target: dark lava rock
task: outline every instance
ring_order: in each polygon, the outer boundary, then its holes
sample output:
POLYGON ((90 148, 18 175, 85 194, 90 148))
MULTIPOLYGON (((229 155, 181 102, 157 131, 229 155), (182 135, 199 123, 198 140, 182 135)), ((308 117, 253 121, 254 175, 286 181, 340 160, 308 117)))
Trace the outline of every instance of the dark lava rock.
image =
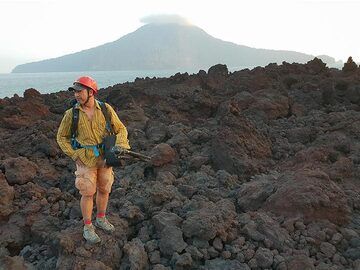
MULTIPOLYGON (((127 255, 127 261, 128 259, 130 269, 134 269, 143 270, 148 268, 148 256, 141 241, 139 239, 135 238, 130 242, 126 243, 124 247, 125 254, 127 255)), ((126 262, 122 263, 126 265, 126 262)))
POLYGON ((176 252, 180 253, 184 250, 187 245, 184 241, 183 238, 181 229, 177 227, 173 226, 166 226, 160 233, 160 244, 159 242, 160 251, 165 255, 171 256, 174 252, 176 252))
POLYGON ((349 57, 347 61, 344 65, 342 69, 345 72, 353 72, 357 70, 358 69, 358 65, 353 61, 352 57, 349 57))
POLYGON ((240 261, 234 260, 225 260, 217 258, 216 259, 210 260, 205 261, 205 266, 201 269, 208 270, 215 270, 219 269, 228 270, 250 270, 250 267, 245 264, 238 262, 240 261))
POLYGON ((200 239, 207 240, 213 239, 216 235, 226 238, 228 230, 233 225, 235 216, 236 216, 235 207, 231 201, 227 200, 222 200, 215 204, 211 202, 209 202, 202 208, 197 209, 193 211, 189 211, 185 220, 183 224, 182 228, 186 237, 196 237, 200 239))
POLYGON ((182 269, 355 269, 359 266, 360 204, 360 146, 359 142, 360 118, 359 67, 350 58, 342 70, 328 68, 320 59, 316 58, 304 64, 272 63, 267 66, 230 72, 225 65, 219 64, 197 74, 179 73, 169 78, 138 78, 132 83, 118 84, 99 91, 98 98, 111 104, 127 128, 132 150, 153 157, 150 163, 127 159, 123 167, 114 168, 115 179, 108 206, 107 216, 117 229, 111 236, 97 229, 102 241, 96 245, 89 245, 83 240, 80 196, 74 185, 75 163, 63 154, 56 142, 56 132, 63 115, 74 95, 67 91, 43 95, 34 89, 25 90, 24 97, 0 98, 0 226, 0 269, 155 269, 159 270, 182 269))

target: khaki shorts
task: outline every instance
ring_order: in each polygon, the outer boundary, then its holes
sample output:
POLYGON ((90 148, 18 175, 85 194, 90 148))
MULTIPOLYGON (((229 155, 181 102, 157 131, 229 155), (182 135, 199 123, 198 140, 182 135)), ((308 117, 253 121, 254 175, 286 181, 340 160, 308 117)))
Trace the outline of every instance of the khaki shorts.
POLYGON ((103 193, 110 193, 112 185, 114 181, 114 175, 112 167, 105 167, 101 168, 93 167, 89 167, 76 165, 77 169, 75 173, 76 178, 75 183, 76 188, 78 189, 81 195, 86 196, 91 196, 95 194, 97 190, 103 193))

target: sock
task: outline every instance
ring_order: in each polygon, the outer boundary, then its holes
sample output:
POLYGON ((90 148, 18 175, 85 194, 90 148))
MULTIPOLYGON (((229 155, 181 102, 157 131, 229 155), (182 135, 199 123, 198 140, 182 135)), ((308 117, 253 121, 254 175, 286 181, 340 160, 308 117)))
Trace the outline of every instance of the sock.
POLYGON ((101 211, 97 213, 97 218, 104 218, 105 216, 105 211, 101 211))
POLYGON ((92 224, 91 219, 83 219, 84 225, 91 225, 92 224))

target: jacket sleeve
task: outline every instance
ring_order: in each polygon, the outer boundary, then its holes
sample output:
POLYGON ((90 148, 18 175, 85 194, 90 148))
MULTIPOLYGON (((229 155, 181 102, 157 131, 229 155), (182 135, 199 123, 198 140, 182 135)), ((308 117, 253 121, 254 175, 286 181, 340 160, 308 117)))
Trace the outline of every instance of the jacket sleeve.
POLYGON ((68 156, 74 160, 78 158, 79 151, 73 149, 70 142, 71 134, 72 115, 72 111, 71 109, 67 111, 66 111, 59 127, 57 134, 57 142, 62 151, 68 156))
POLYGON ((114 131, 116 135, 116 144, 126 149, 130 149, 129 141, 128 138, 128 134, 127 130, 125 126, 120 120, 118 116, 112 107, 108 104, 106 104, 109 114, 110 112, 111 121, 114 131))

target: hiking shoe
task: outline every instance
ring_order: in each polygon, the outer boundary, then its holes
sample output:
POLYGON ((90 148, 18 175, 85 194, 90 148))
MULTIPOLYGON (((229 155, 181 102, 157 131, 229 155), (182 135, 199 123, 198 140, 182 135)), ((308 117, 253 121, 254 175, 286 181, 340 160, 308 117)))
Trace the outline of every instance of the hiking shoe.
POLYGON ((114 232, 115 230, 114 226, 110 223, 106 217, 102 217, 104 218, 96 218, 95 226, 104 230, 109 233, 114 232))
POLYGON ((86 226, 85 224, 83 231, 83 236, 89 243, 93 244, 97 243, 101 241, 100 237, 96 234, 95 229, 95 228, 92 223, 91 225, 86 226))

